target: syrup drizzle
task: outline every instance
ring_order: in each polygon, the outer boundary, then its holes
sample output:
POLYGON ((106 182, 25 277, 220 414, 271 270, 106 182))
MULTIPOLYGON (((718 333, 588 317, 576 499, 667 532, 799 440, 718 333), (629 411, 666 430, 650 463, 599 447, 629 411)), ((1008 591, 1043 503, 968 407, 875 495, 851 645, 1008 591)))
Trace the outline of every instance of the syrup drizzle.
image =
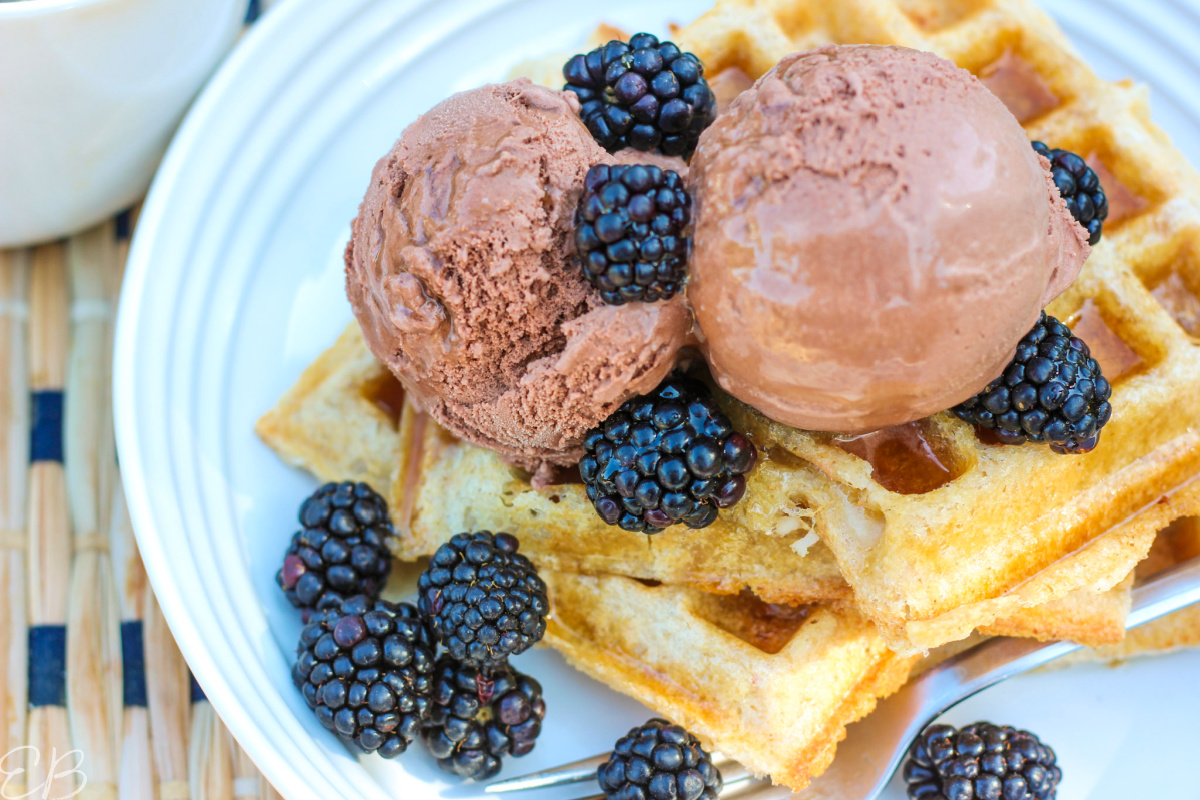
POLYGON ((1084 302, 1081 309, 1066 322, 1073 332, 1087 344, 1093 358, 1097 360, 1105 377, 1111 383, 1115 383, 1120 378, 1136 371, 1143 366, 1143 359, 1133 350, 1108 326, 1095 302, 1090 298, 1084 302))
POLYGON ((768 654, 774 654, 783 649, 812 613, 812 606, 805 605, 799 606, 766 603, 748 590, 743 590, 740 594, 724 596, 708 595, 705 602, 695 610, 708 621, 745 642, 768 654))
POLYGON ((401 384, 390 372, 384 371, 380 375, 369 380, 360 387, 361 395, 386 415, 394 428, 398 428, 401 413, 404 403, 405 393, 401 384))
POLYGON ((856 436, 837 436, 831 441, 835 446, 870 463, 872 467, 875 480, 887 490, 900 494, 922 494, 944 486, 961 474, 955 467, 953 453, 948 446, 929 433, 929 423, 926 419, 856 436))

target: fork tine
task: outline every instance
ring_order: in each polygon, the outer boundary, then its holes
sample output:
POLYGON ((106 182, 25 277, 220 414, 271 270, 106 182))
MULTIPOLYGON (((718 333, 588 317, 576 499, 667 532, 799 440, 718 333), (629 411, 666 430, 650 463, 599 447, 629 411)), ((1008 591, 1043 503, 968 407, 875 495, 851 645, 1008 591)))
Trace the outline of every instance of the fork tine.
MULTIPOLYGON (((605 753, 586 758, 550 769, 491 783, 483 788, 486 793, 497 794, 563 786, 595 779, 597 768, 609 759, 610 753, 605 753)), ((733 762, 717 751, 710 756, 715 766, 721 769, 733 762)))
POLYGON ((586 781, 595 778, 597 768, 608 759, 609 753, 604 753, 550 769, 488 784, 484 789, 486 793, 504 793, 560 786, 586 781))
MULTIPOLYGON (((739 800, 783 800, 794 797, 795 793, 786 786, 778 786, 771 783, 769 779, 760 779, 749 776, 731 787, 727 786, 720 795, 721 800, 728 800, 735 797, 739 800)), ((850 797, 842 800, 852 800, 850 797)))
MULTIPOLYGON (((765 789, 779 789, 784 787, 773 787, 768 780, 758 778, 739 766, 732 779, 725 782, 720 796, 721 800, 737 797, 743 800, 779 800, 791 794, 789 790, 784 789, 785 794, 773 795, 768 798, 759 794, 766 794, 765 789), (765 790, 761 793, 753 790, 765 790)), ((579 800, 607 800, 607 796, 602 793, 578 799, 579 800)))

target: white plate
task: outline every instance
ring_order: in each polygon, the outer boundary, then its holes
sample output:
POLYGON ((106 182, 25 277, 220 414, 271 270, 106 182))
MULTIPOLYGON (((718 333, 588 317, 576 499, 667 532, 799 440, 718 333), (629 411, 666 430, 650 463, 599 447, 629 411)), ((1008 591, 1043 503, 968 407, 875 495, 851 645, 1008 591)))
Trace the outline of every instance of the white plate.
MULTIPOLYGON (((524 58, 573 47, 600 21, 663 32, 668 21, 686 22, 707 8, 708 0, 608 0, 588 4, 553 0, 289 0, 266 16, 219 72, 190 113, 156 179, 142 216, 122 297, 114 378, 120 455, 143 557, 167 619, 197 677, 228 726, 270 780, 290 798, 467 797, 479 790, 446 782, 419 746, 397 762, 353 757, 317 724, 290 683, 289 666, 300 624, 272 581, 300 502, 314 481, 286 467, 252 435, 253 423, 351 318, 342 287, 341 250, 371 167, 410 120, 452 92, 504 77, 512 64, 524 58)), ((1194 652, 1113 669, 1086 668, 1012 681, 957 709, 951 719, 986 718, 1030 727, 1058 749, 1066 775, 1060 798, 1199 797, 1190 768, 1200 701, 1195 685, 1200 655, 1194 652)), ((1194 54, 1200 23, 1196 6, 1158 0, 1054 0, 1052 7, 1092 64, 1108 77, 1134 76, 1155 86, 1155 113, 1193 160, 1200 164, 1200 62, 1194 54)), ((536 751, 505 766, 510 776, 599 752, 648 712, 572 671, 552 651, 539 649, 518 661, 545 684, 550 715, 536 751)))

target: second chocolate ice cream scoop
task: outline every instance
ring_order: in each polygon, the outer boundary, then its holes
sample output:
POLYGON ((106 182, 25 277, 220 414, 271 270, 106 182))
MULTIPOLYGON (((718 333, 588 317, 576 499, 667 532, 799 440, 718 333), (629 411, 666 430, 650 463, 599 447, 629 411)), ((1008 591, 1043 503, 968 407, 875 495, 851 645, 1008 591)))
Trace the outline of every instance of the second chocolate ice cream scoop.
POLYGON ((915 420, 964 401, 1000 374, 1044 306, 1074 281, 1089 251, 1086 231, 1074 222, 1023 130, 1004 105, 970 74, 936 55, 897 47, 851 46, 824 48, 786 58, 737 99, 704 134, 691 165, 696 225, 689 294, 715 379, 730 393, 779 421, 805 429, 860 432, 915 420))

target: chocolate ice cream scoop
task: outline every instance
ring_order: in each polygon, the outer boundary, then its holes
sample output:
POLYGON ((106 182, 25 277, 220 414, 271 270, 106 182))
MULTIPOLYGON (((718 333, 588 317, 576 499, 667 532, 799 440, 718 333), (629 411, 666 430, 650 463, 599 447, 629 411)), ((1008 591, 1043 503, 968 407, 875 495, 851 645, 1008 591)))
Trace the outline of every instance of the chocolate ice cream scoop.
POLYGON ((681 296, 668 303, 605 307, 585 278, 574 251, 573 217, 589 166, 614 159, 598 146, 579 118, 576 98, 519 81, 456 94, 413 123, 375 168, 346 250, 347 293, 372 351, 398 377, 419 407, 461 438, 495 450, 528 468, 577 462, 583 436, 630 397, 654 389, 672 367, 692 321, 681 296))
POLYGON ((953 406, 973 395, 1001 373, 1043 307, 1072 283, 1089 251, 1086 231, 1075 223, 1021 127, 1002 103, 969 73, 932 54, 896 47, 827 47, 787 57, 735 100, 703 136, 691 165, 696 225, 689 292, 714 377, 727 391, 779 421, 806 429, 858 432, 904 423, 953 406))

